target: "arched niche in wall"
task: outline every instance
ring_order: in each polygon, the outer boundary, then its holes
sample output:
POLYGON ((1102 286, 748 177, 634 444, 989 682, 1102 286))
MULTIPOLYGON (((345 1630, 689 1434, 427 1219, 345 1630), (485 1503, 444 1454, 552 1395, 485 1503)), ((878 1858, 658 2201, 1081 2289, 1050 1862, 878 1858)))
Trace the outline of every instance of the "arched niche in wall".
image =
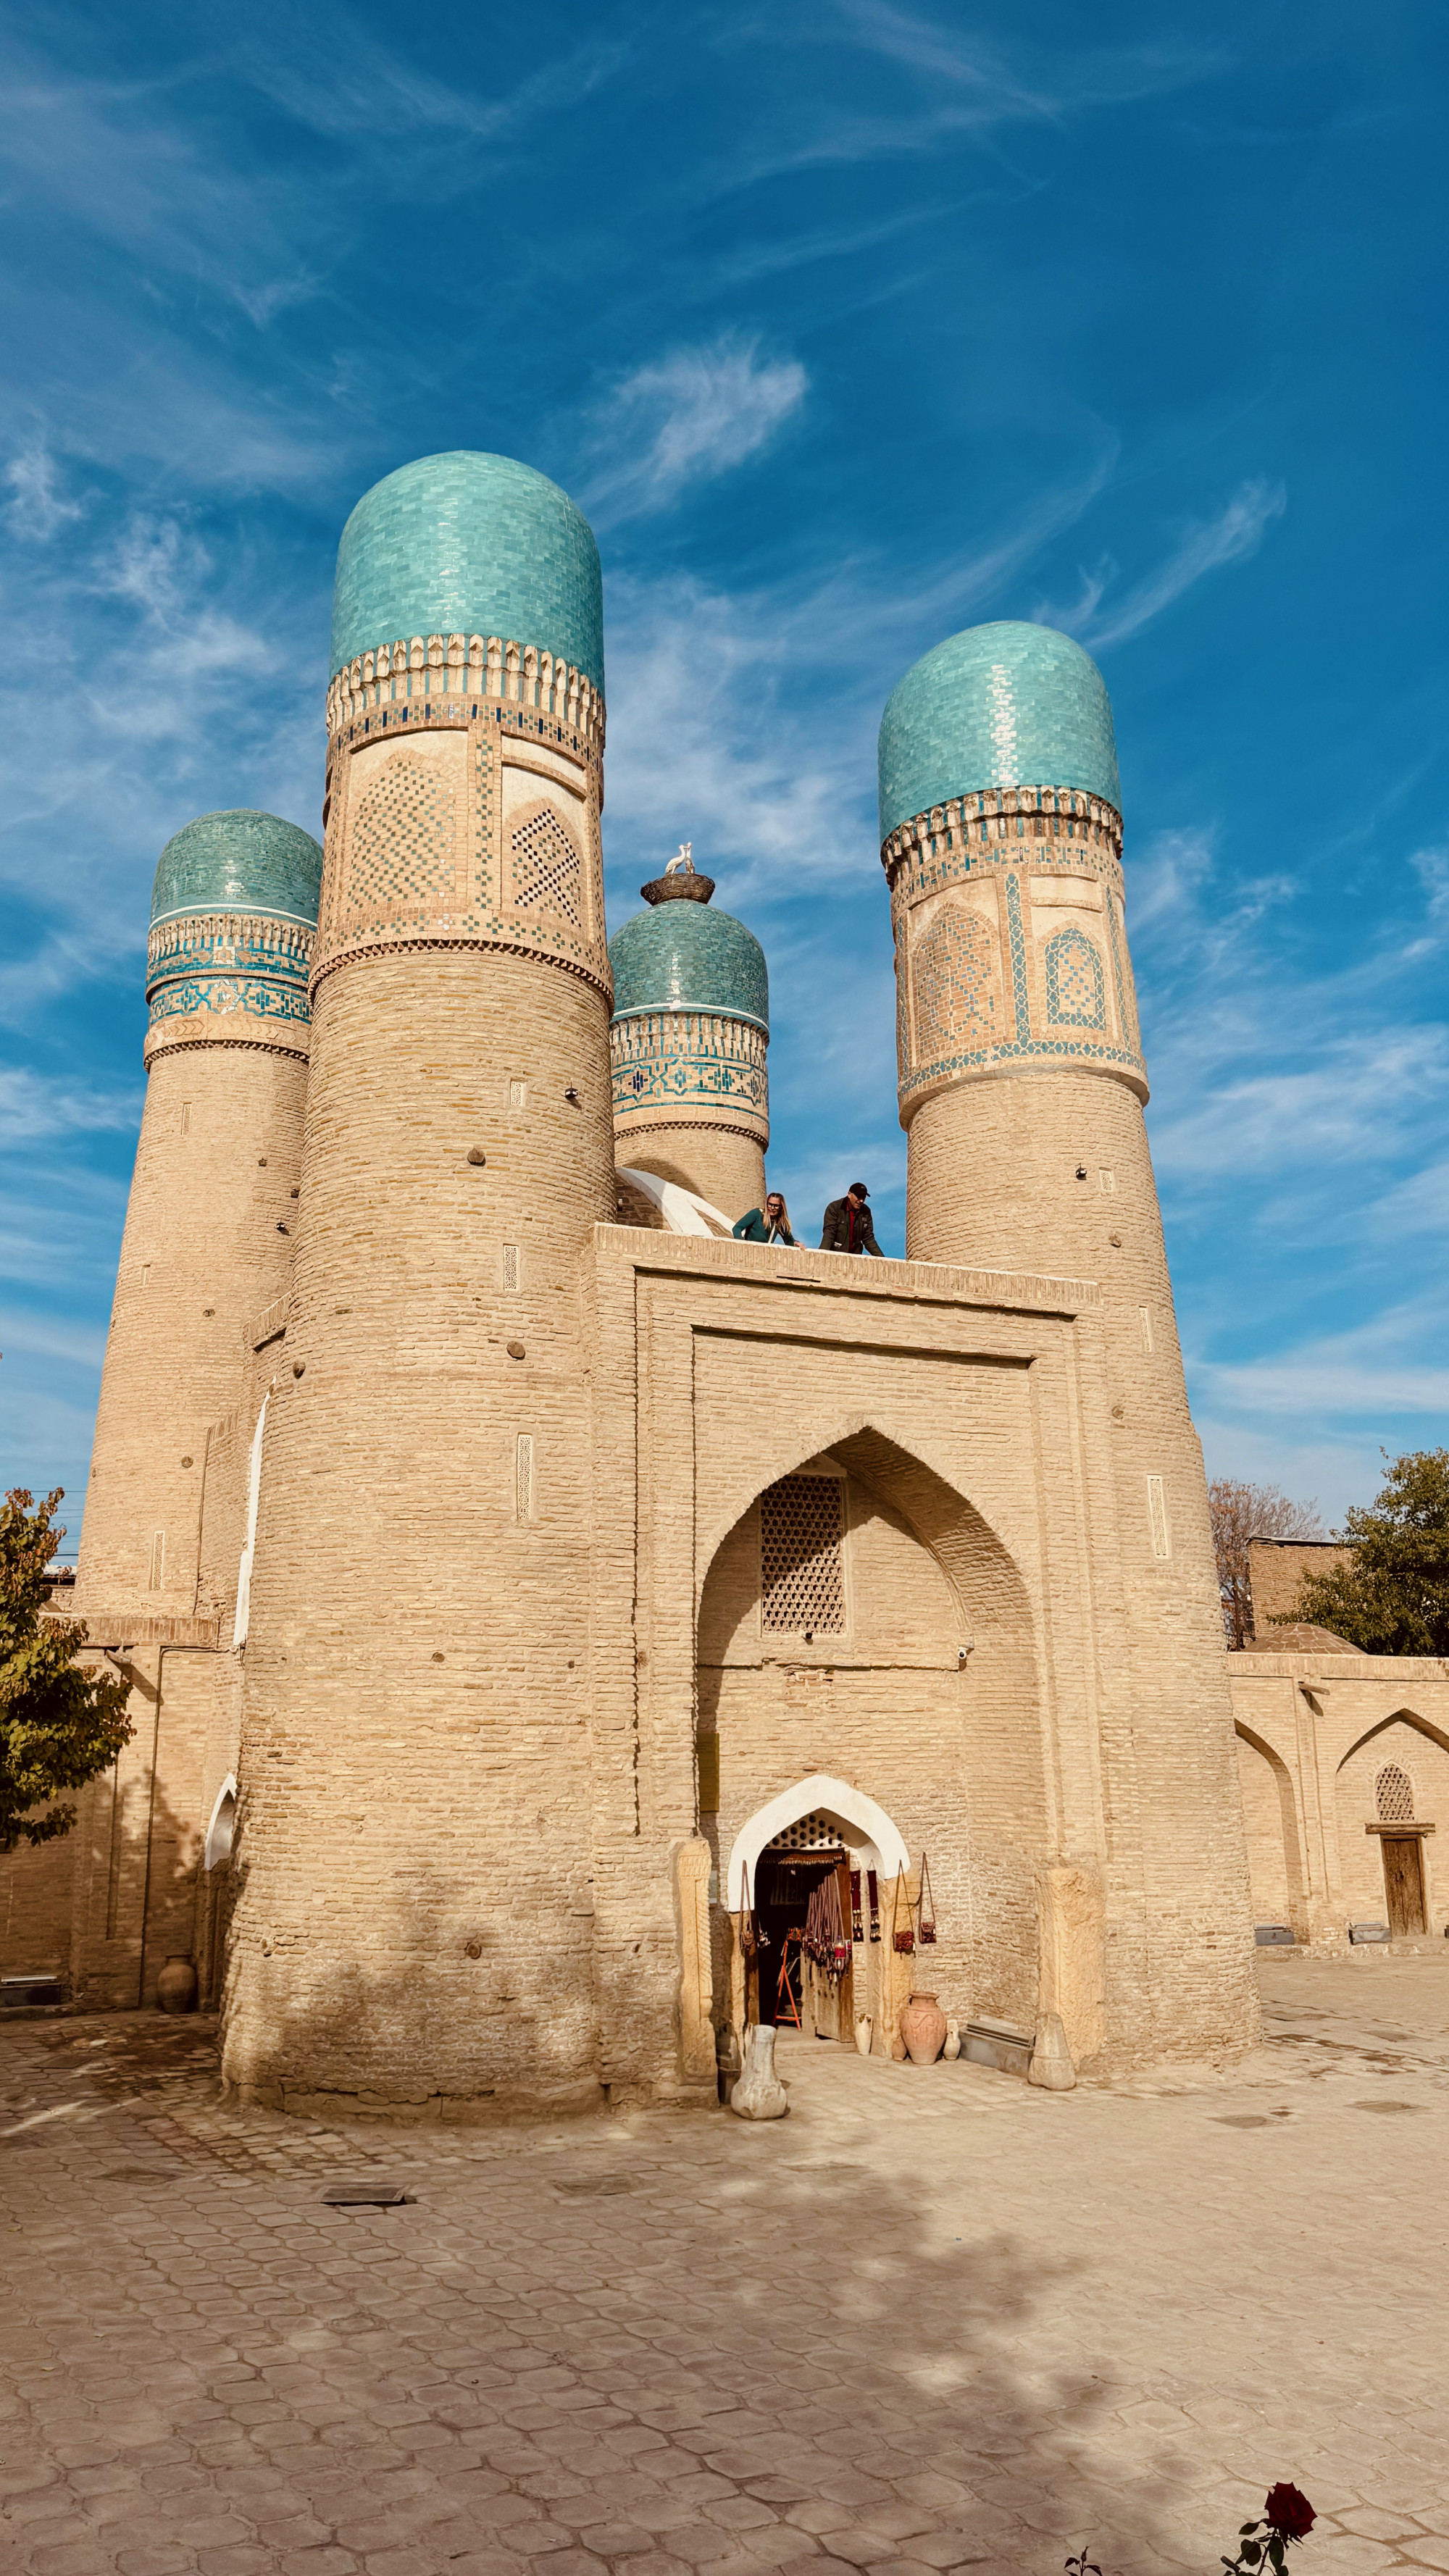
POLYGON ((208 1872, 230 1857, 234 1829, 237 1789, 235 1775, 228 1774, 217 1794, 207 1831, 204 1849, 204 1866, 208 1872))

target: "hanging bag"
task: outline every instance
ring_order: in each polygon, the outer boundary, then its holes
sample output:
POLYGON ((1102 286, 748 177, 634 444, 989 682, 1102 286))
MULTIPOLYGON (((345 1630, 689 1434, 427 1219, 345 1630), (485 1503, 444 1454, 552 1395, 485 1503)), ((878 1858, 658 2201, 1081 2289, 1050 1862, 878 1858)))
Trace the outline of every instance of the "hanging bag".
POLYGON ((755 1956, 759 1945, 753 1907, 750 1898, 749 1864, 745 1863, 742 1870, 741 1901, 738 1938, 741 1955, 747 1962, 755 1956))
POLYGON ((911 1907, 906 1889, 904 1867, 898 1867, 892 1906, 892 1947, 897 1953, 911 1954, 915 1947, 915 1937, 911 1919, 911 1907), (904 1896, 904 1927, 901 1923, 902 1900, 904 1896))
POLYGON ((933 1897, 930 1887, 926 1854, 923 1849, 920 1880, 920 1894, 918 1912, 918 1936, 922 1947, 936 1944, 937 1934, 933 1897))

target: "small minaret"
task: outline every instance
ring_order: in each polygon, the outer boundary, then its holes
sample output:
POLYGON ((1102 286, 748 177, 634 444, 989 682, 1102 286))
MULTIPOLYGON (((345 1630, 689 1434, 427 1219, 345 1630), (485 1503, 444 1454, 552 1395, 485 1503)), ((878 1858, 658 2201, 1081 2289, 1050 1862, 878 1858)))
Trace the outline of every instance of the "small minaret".
POLYGON ((1110 703, 1098 668, 1071 638, 1034 624, 1000 623, 965 631, 930 651, 900 682, 883 712, 879 744, 880 826, 895 930, 900 1116, 908 1136, 907 1253, 913 1259, 1099 1283, 1106 1408, 1100 1439, 1123 1568, 1126 1661, 1109 1686, 1128 1708, 1142 1825, 1148 1955, 1165 2048, 1181 2048, 1251 2010, 1244 1957, 1245 1866, 1220 1613, 1201 1451, 1190 1416, 1144 1112, 1147 1089, 1126 933, 1120 788, 1110 703), (1216 1819, 1207 1834, 1181 1832, 1178 1815, 1216 1819))
POLYGON ((195 1608, 208 1426, 232 1408, 241 1382, 243 1328, 284 1292, 294 1244, 309 1040, 308 980, 323 852, 307 832, 268 813, 214 812, 189 823, 165 845, 154 876, 148 958, 147 1087, 104 1365, 76 1585, 76 1613, 93 1621, 121 1614, 189 1616, 195 1608))
POLYGON ((755 936, 732 916, 711 908, 714 880, 695 871, 688 843, 662 874, 640 887, 650 910, 628 919, 609 944, 615 1004, 610 1033, 616 1161, 688 1188, 733 1220, 763 1202, 768 1141, 768 980, 764 952, 755 936))
POLYGON ((227 2080, 263 2100, 464 2105, 599 2100, 592 1994, 589 1567, 594 1503, 578 1266, 594 1225, 616 1216, 601 855, 603 637, 600 562, 588 523, 556 484, 509 458, 460 451, 395 470, 360 499, 341 534, 334 599, 324 886, 312 980, 313 1040, 298 1246, 281 1364, 265 1418, 247 1644, 224 2059, 227 2080))

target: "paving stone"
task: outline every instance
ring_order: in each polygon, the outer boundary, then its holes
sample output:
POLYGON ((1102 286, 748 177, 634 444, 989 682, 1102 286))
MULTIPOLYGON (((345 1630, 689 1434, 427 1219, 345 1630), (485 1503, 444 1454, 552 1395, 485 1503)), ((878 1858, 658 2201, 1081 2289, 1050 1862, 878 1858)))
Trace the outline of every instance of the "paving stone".
MULTIPOLYGON (((15 2245, 0 2248, 0 2487, 36 2576, 519 2576, 532 2565, 575 2576, 611 2565, 631 2576, 838 2576, 989 2565, 1015 2576, 1053 2576, 1084 2537, 1110 2576, 1204 2576, 1280 2476, 1301 2484, 1321 2514, 1302 2572, 1418 2566, 1449 2576, 1449 2444, 1433 2368, 1449 2262, 1424 2209, 1449 2147, 1449 1979, 1438 1962, 1401 1963, 1393 2025, 1420 2034, 1391 2081, 1420 2105, 1413 2149, 1366 2146, 1354 2102, 1379 2043, 1358 2019, 1366 1979, 1297 1962, 1298 2042, 1229 2073, 1042 2100, 1005 2076, 936 2087, 835 2050, 780 2044, 793 2102, 788 2138, 702 2115, 618 2113, 605 2122, 438 2135, 346 2123, 326 2136, 263 2111, 223 2114, 199 2077, 147 2097, 143 2151, 184 2161, 184 2179, 119 2203, 96 2175, 143 2148, 121 2123, 51 2124, 44 2153, 10 2159, 15 2245), (369 2157, 408 2176, 407 2233, 322 2213, 320 2181, 369 2157), (1245 2188, 1250 2141, 1215 2115, 1287 2101, 1302 2181, 1295 2199, 1245 2188), (598 2156, 635 2173, 634 2190, 562 2206, 553 2178, 598 2156), (1394 2306, 1383 2298, 1384 2242, 1415 2245, 1394 2306), (1285 2381, 1282 2310, 1261 2285, 1291 2276, 1293 2363, 1285 2381)), ((67 2099, 67 2061, 22 2026, 0 2027, 0 2083, 44 2106, 67 2099)), ((62 2026, 116 2041, 133 2017, 62 2026)))

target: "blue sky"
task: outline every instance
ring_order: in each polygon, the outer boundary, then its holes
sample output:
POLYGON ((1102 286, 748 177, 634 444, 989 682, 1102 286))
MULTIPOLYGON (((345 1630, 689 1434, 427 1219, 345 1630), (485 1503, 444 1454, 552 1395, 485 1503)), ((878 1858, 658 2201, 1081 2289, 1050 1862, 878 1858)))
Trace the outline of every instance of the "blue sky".
POLYGON ((141 1093, 144 940, 150 875, 164 838, 199 810, 255 804, 318 827, 330 576, 341 522, 364 488, 406 458, 460 445, 510 452, 558 478, 592 517, 606 569, 609 733, 606 847, 613 924, 683 835, 767 947, 773 983, 773 1175, 807 1214, 859 1169, 872 1181, 886 1248, 903 1243, 904 1142, 895 1119, 890 934, 874 824, 874 730, 894 680, 943 635, 992 616, 1048 618, 1098 655, 1114 701, 1126 807, 1129 920, 1154 1091, 1150 1119, 1193 1401, 1212 1471, 1271 1477, 1335 1515, 1376 1488, 1379 1450, 1449 1440, 1443 1272, 1449 1217, 1445 707, 1445 41, 1440 13, 1412 5, 917 9, 864 0, 765 8, 536 7, 526 12, 151 8, 0 14, 5 366, 0 406, 3 980, 3 1482, 67 1486, 73 1545, 141 1093))

